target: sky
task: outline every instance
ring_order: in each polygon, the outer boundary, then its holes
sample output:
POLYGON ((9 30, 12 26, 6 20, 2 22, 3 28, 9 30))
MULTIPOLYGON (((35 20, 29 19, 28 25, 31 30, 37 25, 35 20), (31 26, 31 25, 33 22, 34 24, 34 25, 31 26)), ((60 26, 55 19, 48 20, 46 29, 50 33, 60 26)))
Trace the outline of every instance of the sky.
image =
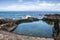
POLYGON ((0 11, 60 11, 60 0, 0 0, 0 11))

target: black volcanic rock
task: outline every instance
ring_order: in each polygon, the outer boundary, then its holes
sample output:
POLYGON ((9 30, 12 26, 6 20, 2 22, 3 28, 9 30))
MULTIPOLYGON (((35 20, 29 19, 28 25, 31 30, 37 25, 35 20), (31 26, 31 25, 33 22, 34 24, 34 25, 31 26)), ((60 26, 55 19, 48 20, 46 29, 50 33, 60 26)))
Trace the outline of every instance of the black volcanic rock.
POLYGON ((18 24, 30 22, 37 21, 40 19, 29 17, 26 19, 22 19, 18 20, 6 19, 0 19, 0 29, 2 30, 11 31, 16 28, 18 24))

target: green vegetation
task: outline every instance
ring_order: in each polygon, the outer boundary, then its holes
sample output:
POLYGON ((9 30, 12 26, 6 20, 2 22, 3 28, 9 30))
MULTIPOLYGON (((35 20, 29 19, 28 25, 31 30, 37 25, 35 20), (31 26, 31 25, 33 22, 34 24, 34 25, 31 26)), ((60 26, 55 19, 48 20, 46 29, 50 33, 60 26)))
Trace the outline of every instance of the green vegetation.
POLYGON ((46 20, 45 22, 50 25, 54 25, 54 21, 50 21, 46 20))

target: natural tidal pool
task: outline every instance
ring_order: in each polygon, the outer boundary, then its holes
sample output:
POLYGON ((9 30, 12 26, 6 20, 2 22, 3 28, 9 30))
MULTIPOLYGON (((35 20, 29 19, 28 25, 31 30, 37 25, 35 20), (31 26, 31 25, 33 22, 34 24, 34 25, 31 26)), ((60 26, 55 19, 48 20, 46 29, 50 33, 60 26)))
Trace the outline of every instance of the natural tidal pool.
POLYGON ((47 37, 52 37, 53 31, 52 32, 53 26, 48 24, 44 21, 41 20, 39 21, 27 23, 23 23, 18 25, 17 28, 12 32, 19 34, 30 35, 34 36, 47 37))
MULTIPOLYGON (((41 20, 39 21, 29 23, 25 23, 19 24, 15 30, 12 32, 19 34, 30 35, 35 36, 39 36, 44 37, 42 36, 47 37, 52 37, 53 32, 52 29, 53 31, 53 26, 48 24, 44 21, 41 20)), ((25 17, 30 16, 36 18, 43 18, 45 16, 40 17, 42 16, 38 16, 41 14, 45 15, 46 14, 60 14, 60 12, 53 11, 55 12, 49 11, 44 12, 46 11, 15 11, 17 12, 13 11, 9 11, 11 12, 7 11, 6 12, 4 11, 5 12, 1 11, 0 14, 0 19, 4 18, 2 19, 6 18, 10 19, 17 20, 24 18, 27 18, 25 17)), ((52 21, 52 23, 53 23, 53 22, 52 21)))

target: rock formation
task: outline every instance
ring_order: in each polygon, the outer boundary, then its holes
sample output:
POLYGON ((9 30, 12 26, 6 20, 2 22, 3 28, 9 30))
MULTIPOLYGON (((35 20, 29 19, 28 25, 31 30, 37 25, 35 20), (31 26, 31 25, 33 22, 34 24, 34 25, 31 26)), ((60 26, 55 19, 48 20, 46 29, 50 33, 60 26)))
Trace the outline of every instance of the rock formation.
POLYGON ((18 20, 6 19, 0 19, 0 29, 3 30, 10 31, 14 30, 17 26, 18 24, 30 22, 37 21, 40 19, 29 17, 26 19, 22 19, 18 20))
POLYGON ((60 40, 60 14, 52 14, 54 15, 50 14, 52 15, 44 15, 47 17, 43 19, 45 20, 43 21, 54 21, 53 33, 53 36, 54 40, 60 40))

